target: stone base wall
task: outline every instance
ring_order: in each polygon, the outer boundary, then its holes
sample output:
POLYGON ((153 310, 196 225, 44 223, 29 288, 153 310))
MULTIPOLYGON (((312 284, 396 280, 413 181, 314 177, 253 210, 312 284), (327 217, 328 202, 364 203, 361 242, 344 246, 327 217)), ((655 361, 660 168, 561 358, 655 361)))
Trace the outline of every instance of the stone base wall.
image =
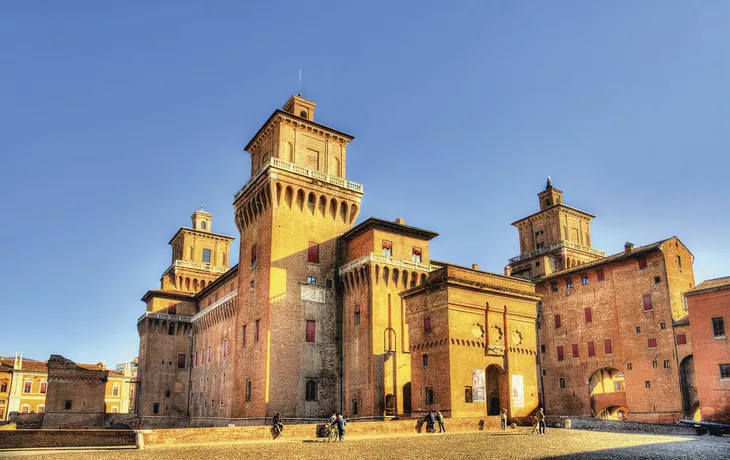
POLYGON ((89 414, 79 413, 49 412, 43 414, 42 428, 47 429, 87 429, 102 428, 104 425, 104 413, 87 413, 89 414))
MULTIPOLYGON (((145 446, 165 444, 190 444, 214 442, 230 442, 254 440, 267 440, 272 438, 271 426, 251 426, 221 427, 172 429, 158 429, 144 435, 145 446)), ((350 436, 397 433, 418 432, 425 433, 425 427, 421 420, 392 420, 388 421, 352 421, 348 422, 346 433, 350 436)), ((447 431, 457 432, 499 429, 499 417, 486 417, 484 418, 472 418, 446 419, 444 423, 447 431)), ((292 438, 318 438, 322 424, 288 424, 285 419, 285 436, 292 438)), ((231 423, 247 423, 248 421, 240 419, 233 419, 231 423)))
POLYGON ((16 412, 10 414, 9 420, 10 424, 15 423, 15 429, 40 429, 44 420, 44 414, 20 414, 16 412))
POLYGON ((121 446, 136 446, 135 433, 130 430, 7 430, 0 437, 0 449, 63 447, 121 446))
POLYGON ((585 417, 547 416, 546 421, 548 428, 553 427, 565 427, 566 420, 571 420, 571 429, 578 429, 598 431, 622 432, 637 432, 666 435, 677 435, 696 436, 696 430, 692 427, 673 424, 674 425, 618 420, 607 420, 585 417))

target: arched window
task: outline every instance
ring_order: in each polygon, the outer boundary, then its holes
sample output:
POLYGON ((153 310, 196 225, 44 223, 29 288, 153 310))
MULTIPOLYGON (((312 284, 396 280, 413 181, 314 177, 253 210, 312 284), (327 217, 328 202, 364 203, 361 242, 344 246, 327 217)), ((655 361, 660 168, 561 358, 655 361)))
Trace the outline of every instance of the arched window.
POLYGON ((111 413, 118 413, 119 411, 117 406, 113 406, 111 409, 111 413))
POLYGON ((115 384, 113 385, 112 394, 114 396, 119 396, 119 391, 120 389, 119 384, 115 384))
POLYGON ((303 110, 301 111, 300 112, 300 117, 305 118, 307 118, 307 112, 303 110))
POLYGON ((206 230, 207 229, 207 225, 206 221, 201 221, 201 228, 202 230, 206 230))
POLYGON ((30 409, 30 406, 27 404, 23 404, 21 408, 21 413, 25 414, 29 413, 30 409))
POLYGON ((45 413, 45 405, 41 405, 43 404, 39 405, 38 404, 36 412, 39 414, 41 414, 45 413))

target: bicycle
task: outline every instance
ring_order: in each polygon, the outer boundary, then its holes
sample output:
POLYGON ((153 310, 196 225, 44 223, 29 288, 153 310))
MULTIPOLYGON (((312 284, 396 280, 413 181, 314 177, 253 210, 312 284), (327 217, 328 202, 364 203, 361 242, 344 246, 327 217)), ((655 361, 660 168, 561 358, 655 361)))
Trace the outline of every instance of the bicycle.
POLYGON ((283 436, 283 425, 279 424, 276 424, 272 425, 271 430, 273 438, 276 438, 280 436, 283 436))
POLYGON ((323 426, 320 433, 321 437, 325 438, 326 442, 329 443, 333 442, 337 442, 339 438, 338 430, 331 425, 328 424, 323 426))

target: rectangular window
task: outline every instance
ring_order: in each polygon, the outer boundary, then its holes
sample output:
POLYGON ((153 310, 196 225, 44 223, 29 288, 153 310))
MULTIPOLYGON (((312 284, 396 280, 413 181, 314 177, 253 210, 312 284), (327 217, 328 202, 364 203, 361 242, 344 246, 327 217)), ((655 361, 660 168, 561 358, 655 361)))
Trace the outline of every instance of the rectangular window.
POLYGON ((305 385, 305 401, 317 401, 317 379, 307 379, 305 385))
POLYGON ((355 400, 352 400, 352 414, 353 416, 357 416, 358 414, 358 403, 357 399, 353 399, 355 400))
POLYGON ((391 241, 383 240, 382 243, 382 249, 381 254, 384 256, 392 257, 392 243, 391 241))
POLYGON ((592 357, 595 356, 595 346, 593 341, 590 341, 587 343, 588 347, 588 357, 592 357))
POLYGON ((572 354, 573 358, 579 358, 579 348, 578 344, 572 344, 572 354))
POLYGON ((544 242, 540 242, 536 244, 536 249, 542 249, 544 246, 544 242))
POLYGON ((598 270, 596 271, 597 277, 597 281, 604 281, 605 277, 604 271, 602 270, 598 270))
POLYGON ((326 278, 325 283, 326 288, 333 288, 333 280, 331 279, 327 279, 326 278))
POLYGON ((641 332, 641 328, 640 326, 636 326, 635 329, 636 334, 640 334, 641 332))
POLYGON ((686 335, 684 334, 679 334, 676 339, 677 345, 687 344, 686 343, 686 335))
POLYGON ((423 354, 422 357, 422 366, 427 369, 429 360, 429 355, 427 354, 423 354))
POLYGON ((642 270, 646 268, 647 266, 647 259, 644 257, 639 257, 638 260, 639 270, 642 270))
POLYGON ((561 327, 561 319, 560 314, 555 314, 554 317, 554 321, 555 327, 556 329, 561 327))
POLYGON ((199 364, 199 351, 196 351, 195 356, 195 363, 194 365, 196 368, 199 364))
POLYGON ((682 268, 681 258, 678 254, 676 258, 677 260, 677 264, 678 268, 682 268))
POLYGON ((724 337, 725 335, 724 322, 724 318, 720 317, 716 317, 718 318, 712 318, 712 322, 713 330, 714 337, 724 337))
POLYGON ((174 335, 175 333, 175 324, 173 323, 171 323, 168 328, 168 335, 174 335))
POLYGON ((657 368, 658 366, 658 362, 657 360, 653 360, 652 362, 652 366, 653 368, 657 368))
POLYGON ((41 394, 45 394, 47 391, 47 382, 41 382, 40 385, 40 392, 41 394))
POLYGON ((251 400, 251 380, 246 380, 246 384, 245 399, 246 402, 250 402, 251 400))
POLYGON ((584 309, 585 322, 588 323, 592 322, 592 310, 590 307, 584 309))
POLYGON ((669 367, 670 369, 670 361, 668 360, 664 360, 663 365, 664 363, 664 368, 668 369, 669 367))
POLYGON ((654 282, 655 284, 659 284, 661 280, 662 279, 658 276, 655 276, 654 278, 654 282))
POLYGON ((207 362, 209 363, 211 362, 212 348, 209 346, 207 350, 207 362))
POLYGON ((253 291, 255 287, 255 280, 251 280, 250 283, 250 290, 253 291))
POLYGON ((581 277, 581 283, 582 285, 586 285, 589 284, 589 279, 587 274, 582 274, 581 277))
POLYGON ((159 403, 153 403, 153 412, 154 414, 158 414, 159 413, 159 409, 160 405, 159 403))
POLYGON ((627 363, 627 370, 632 370, 632 363, 627 363))
POLYGON ((541 349, 541 353, 545 353, 546 352, 546 348, 545 344, 542 344, 540 345, 541 349))
POLYGON ((424 316, 424 331, 431 331, 431 323, 430 316, 426 316, 425 318, 424 316))
POLYGON ((568 289, 572 289, 573 287, 573 285, 572 278, 566 278, 565 281, 567 290, 568 289))
POLYGON ((649 338, 648 341, 648 347, 651 348, 657 348, 657 339, 655 338, 649 338))
POLYGON ((660 324, 660 328, 661 330, 665 330, 666 328, 666 324, 665 322, 661 322, 660 324))
POLYGON ((245 346, 246 344, 246 326, 245 324, 242 328, 242 345, 245 346))
POLYGON ((473 396, 472 387, 470 386, 465 386, 464 397, 465 403, 473 403, 473 396))
POLYGON ((565 378, 562 378, 562 376, 559 380, 559 386, 562 390, 562 388, 566 388, 566 383, 565 378))
POLYGON ((315 321, 311 320, 307 320, 306 323, 306 342, 315 342, 315 321))
POLYGON ((186 367, 186 354, 184 353, 180 353, 178 354, 177 367, 183 369, 186 367))
POLYGON ((202 259, 203 263, 207 263, 209 264, 211 260, 211 250, 209 249, 203 249, 202 252, 202 259))
POLYGON ((72 408, 72 400, 65 400, 64 409, 69 410, 72 408))
POLYGON ((558 361, 562 361, 564 358, 563 346, 558 346, 557 349, 557 359, 558 361))
POLYGON ((431 387, 427 387, 426 390, 426 404, 433 404, 434 402, 433 388, 431 387))
POLYGON ((356 325, 356 326, 360 324, 360 307, 359 305, 354 307, 354 325, 356 325))
POLYGON ((28 381, 24 382, 24 388, 23 393, 31 393, 32 389, 32 383, 31 381, 28 381))
POLYGON ((604 350, 605 354, 612 354, 612 344, 611 339, 605 339, 604 342, 604 350))
POLYGON ((416 263, 420 263, 422 260, 422 249, 418 247, 412 247, 412 262, 416 263))
POLYGON ((645 388, 647 388, 647 389, 651 387, 650 381, 645 381, 645 388))
POLYGON ((556 283, 551 283, 551 288, 552 292, 558 292, 558 284, 556 283))
POLYGON ((643 301, 644 311, 649 311, 653 309, 652 303, 652 299, 650 294, 645 294, 647 295, 643 295, 643 301))
POLYGON ((258 342, 259 340, 259 334, 260 320, 257 319, 255 322, 254 338, 254 342, 258 342))
POLYGON ((313 276, 308 276, 307 279, 307 284, 314 285, 318 284, 317 283, 317 278, 313 276))
POLYGON ((719 364, 719 368, 720 376, 721 379, 729 379, 730 377, 730 364, 719 364))
POLYGON ((620 381, 616 381, 615 383, 614 381, 614 387, 615 391, 621 391, 621 383, 620 381))
POLYGON ((222 357, 225 358, 227 357, 227 339, 224 339, 223 344, 222 357))
POLYGON ((546 369, 543 368, 542 371, 542 375, 545 376, 546 376, 546 369))
POLYGON ((308 244, 308 262, 311 263, 319 263, 319 244, 315 242, 310 241, 308 244))
POLYGON ((254 244, 251 249, 251 267, 255 267, 256 266, 257 258, 257 246, 254 244))

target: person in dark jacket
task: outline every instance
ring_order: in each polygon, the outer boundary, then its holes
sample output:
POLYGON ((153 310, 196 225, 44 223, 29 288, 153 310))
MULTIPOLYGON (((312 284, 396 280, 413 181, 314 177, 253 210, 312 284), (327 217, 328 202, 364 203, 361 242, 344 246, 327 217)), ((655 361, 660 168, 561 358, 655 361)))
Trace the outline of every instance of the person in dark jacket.
POLYGON ((337 423, 339 435, 339 440, 340 442, 344 442, 345 432, 347 423, 345 419, 342 415, 343 414, 339 414, 337 419, 337 423))
POLYGON ((546 434, 545 432, 546 426, 545 419, 545 415, 543 409, 541 407, 536 415, 536 417, 538 424, 538 434, 546 434))
POLYGON ((446 432, 446 430, 444 424, 444 420, 442 415, 440 411, 437 411, 436 418, 437 423, 438 421, 439 427, 439 432, 446 432))
POLYGON ((274 426, 278 429, 279 433, 283 433, 284 426, 283 426, 281 414, 277 412, 273 418, 273 426, 274 426))
POLYGON ((431 433, 435 432, 435 417, 432 411, 429 411, 427 415, 425 416, 424 421, 426 422, 427 428, 427 433, 431 433))

